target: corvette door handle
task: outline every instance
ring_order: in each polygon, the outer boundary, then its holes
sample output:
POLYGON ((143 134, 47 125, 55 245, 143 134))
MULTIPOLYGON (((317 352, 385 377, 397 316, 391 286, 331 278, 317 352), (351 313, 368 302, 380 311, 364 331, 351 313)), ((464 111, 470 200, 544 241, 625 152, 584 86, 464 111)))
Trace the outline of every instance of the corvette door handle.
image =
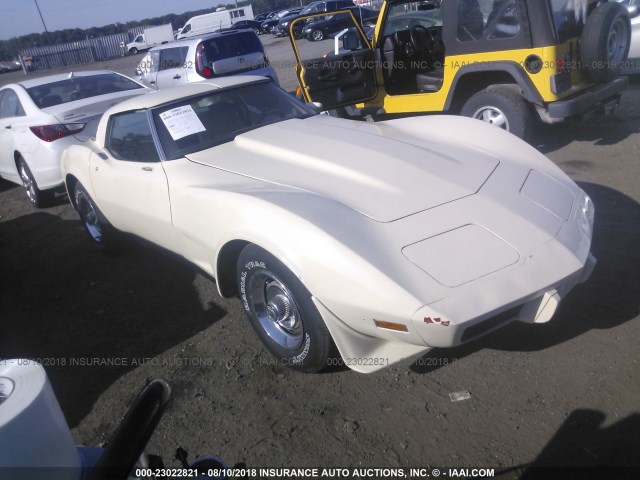
POLYGON ((181 78, 181 76, 177 74, 172 78, 175 80, 177 80, 181 78))
POLYGON ((7 125, 6 124, 5 129, 11 129, 12 127, 12 125, 7 125))
POLYGON ((147 171, 148 172, 153 171, 153 167, 147 166, 143 167, 142 168, 143 171, 147 171))
POLYGON ((152 85, 155 85, 157 83, 154 81, 150 81, 151 86, 152 85))

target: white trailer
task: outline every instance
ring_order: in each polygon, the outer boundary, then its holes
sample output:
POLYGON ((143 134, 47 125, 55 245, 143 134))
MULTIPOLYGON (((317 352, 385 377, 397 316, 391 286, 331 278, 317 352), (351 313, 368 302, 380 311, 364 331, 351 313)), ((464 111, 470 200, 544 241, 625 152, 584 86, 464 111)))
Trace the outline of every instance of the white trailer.
POLYGON ((139 34, 132 42, 126 45, 126 50, 128 54, 135 54, 140 51, 147 50, 157 45, 167 43, 173 40, 173 29, 171 24, 159 25, 161 26, 149 27, 144 29, 143 33, 139 34))

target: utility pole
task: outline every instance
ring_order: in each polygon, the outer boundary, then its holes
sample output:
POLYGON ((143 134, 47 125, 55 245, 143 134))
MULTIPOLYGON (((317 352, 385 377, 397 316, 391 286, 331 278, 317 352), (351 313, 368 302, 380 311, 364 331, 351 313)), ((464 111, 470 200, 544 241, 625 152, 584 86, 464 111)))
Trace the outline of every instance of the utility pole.
POLYGON ((45 22, 38 4, 37 0, 34 0, 35 4, 41 19, 49 45, 52 45, 52 43, 50 39, 48 30, 46 26, 45 22))

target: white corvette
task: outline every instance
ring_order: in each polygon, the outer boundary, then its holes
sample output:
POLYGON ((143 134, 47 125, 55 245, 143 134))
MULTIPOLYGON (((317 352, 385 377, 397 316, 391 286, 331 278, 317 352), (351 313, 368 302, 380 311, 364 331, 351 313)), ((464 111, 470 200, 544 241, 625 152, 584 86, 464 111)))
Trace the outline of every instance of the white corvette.
POLYGON ((372 123, 344 120, 317 114, 267 80, 256 77, 238 77, 178 87, 130 99, 105 112, 94 140, 65 150, 62 166, 68 193, 93 242, 102 249, 112 249, 120 231, 133 234, 179 254, 213 276, 223 297, 239 296, 253 327, 270 351, 284 364, 309 373, 337 361, 361 372, 371 372, 434 347, 450 347, 477 338, 512 321, 547 322, 564 296, 591 273, 595 260, 590 251, 594 211, 590 198, 552 162, 513 135, 471 119, 443 116, 411 118, 372 123))

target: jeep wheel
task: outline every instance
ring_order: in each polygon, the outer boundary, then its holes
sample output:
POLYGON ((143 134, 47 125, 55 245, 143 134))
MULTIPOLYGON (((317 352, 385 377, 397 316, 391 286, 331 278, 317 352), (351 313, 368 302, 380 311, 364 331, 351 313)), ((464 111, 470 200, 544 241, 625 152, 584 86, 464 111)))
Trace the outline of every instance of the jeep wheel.
POLYGON ((630 21, 625 7, 619 3, 609 3, 601 4, 588 17, 581 36, 580 51, 582 64, 594 82, 604 83, 610 81, 620 74, 621 68, 629 53, 631 33, 630 21))
POLYGON ((501 128, 525 140, 529 139, 534 127, 534 121, 530 106, 524 98, 511 87, 499 85, 501 86, 492 86, 471 96, 462 107, 461 115, 477 119, 501 128))

